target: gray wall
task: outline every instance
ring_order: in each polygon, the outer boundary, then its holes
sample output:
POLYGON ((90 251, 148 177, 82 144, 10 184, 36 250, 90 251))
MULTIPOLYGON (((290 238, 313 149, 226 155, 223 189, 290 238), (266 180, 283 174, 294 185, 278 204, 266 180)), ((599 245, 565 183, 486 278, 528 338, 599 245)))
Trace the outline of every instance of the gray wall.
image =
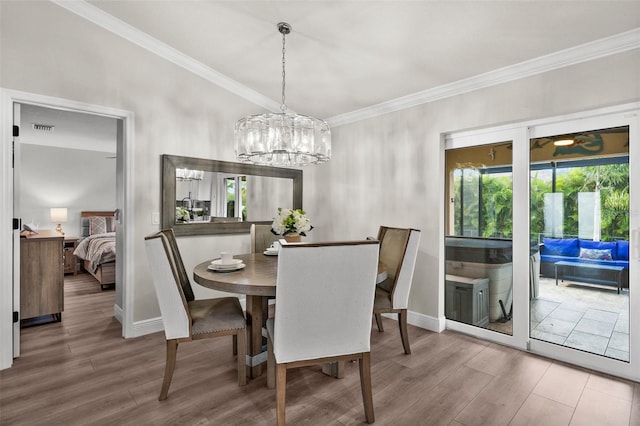
MULTIPOLYGON (((639 100, 640 51, 633 51, 574 66, 333 129, 333 158, 328 164, 304 169, 304 206, 316 226, 309 237, 315 240, 358 238, 376 234, 379 225, 411 226, 423 230, 410 307, 413 311, 432 317, 443 315, 438 310, 439 227, 438 216, 442 203, 438 196, 443 171, 440 167, 440 136, 445 132, 550 116, 639 100)), ((133 267, 134 321, 158 317, 159 312, 144 251, 143 238, 159 228, 150 222, 151 212, 160 210, 160 155, 164 153, 233 161, 233 126, 239 117, 262 111, 255 106, 145 51, 50 3, 32 2, 0 2, 2 59, 0 74, 2 87, 129 110, 135 113, 134 178, 135 218, 135 247, 130 259, 133 267)), ((248 235, 234 236, 181 238, 179 242, 188 269, 223 250, 239 252, 249 250, 248 235)))
POLYGON ((68 207, 68 221, 62 224, 65 235, 71 237, 79 237, 81 233, 80 213, 85 210, 104 211, 114 211, 116 203, 116 169, 115 158, 106 158, 114 154, 50 147, 39 145, 21 144, 20 176, 20 214, 25 223, 32 222, 39 223, 41 229, 55 229, 57 224, 50 221, 49 211, 50 207, 68 207))

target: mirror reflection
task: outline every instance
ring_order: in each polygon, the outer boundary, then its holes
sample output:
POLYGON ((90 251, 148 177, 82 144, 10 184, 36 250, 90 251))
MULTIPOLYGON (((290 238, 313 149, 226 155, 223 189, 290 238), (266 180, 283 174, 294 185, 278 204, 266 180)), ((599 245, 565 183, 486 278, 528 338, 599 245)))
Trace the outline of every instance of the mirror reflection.
POLYGON ((217 172, 205 172, 201 170, 176 169, 176 223, 208 222, 221 223, 251 221, 270 221, 278 207, 292 204, 293 181, 289 179, 217 172))
POLYGON ((163 227, 172 227, 177 235, 193 235, 213 233, 224 233, 247 232, 251 223, 270 223, 278 207, 302 208, 302 171, 298 170, 251 165, 247 164, 164 155, 163 160, 163 204, 162 219, 163 227))

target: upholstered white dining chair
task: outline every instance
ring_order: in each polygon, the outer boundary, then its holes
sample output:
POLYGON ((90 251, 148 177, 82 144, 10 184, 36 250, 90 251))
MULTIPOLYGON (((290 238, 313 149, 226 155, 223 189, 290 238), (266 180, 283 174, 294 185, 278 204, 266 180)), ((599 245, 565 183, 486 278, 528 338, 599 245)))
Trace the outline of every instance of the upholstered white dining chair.
POLYGON ((156 233, 145 238, 146 251, 161 312, 166 339, 166 361, 164 377, 159 400, 166 400, 176 362, 178 344, 200 339, 232 335, 235 354, 237 351, 237 372, 239 385, 246 385, 246 336, 245 331, 246 323, 244 313, 237 297, 225 297, 210 299, 196 299, 178 249, 173 230, 169 229, 156 233))
POLYGON ((285 423, 286 382, 288 369, 310 365, 359 360, 360 381, 366 420, 370 423, 374 423, 374 416, 370 370, 370 333, 374 294, 378 263, 378 240, 328 243, 285 244, 280 248, 277 273, 276 304, 277 308, 275 316, 267 321, 268 337, 268 384, 271 388, 275 380, 277 400, 276 411, 278 426, 285 423))
POLYGON ((407 313, 409 294, 413 278, 421 231, 415 229, 407 228, 396 228, 381 226, 377 237, 380 242, 380 261, 384 263, 387 269, 387 278, 376 286, 374 306, 373 310, 379 332, 383 332, 382 313, 397 313, 401 338, 405 354, 411 354, 407 325, 407 313))

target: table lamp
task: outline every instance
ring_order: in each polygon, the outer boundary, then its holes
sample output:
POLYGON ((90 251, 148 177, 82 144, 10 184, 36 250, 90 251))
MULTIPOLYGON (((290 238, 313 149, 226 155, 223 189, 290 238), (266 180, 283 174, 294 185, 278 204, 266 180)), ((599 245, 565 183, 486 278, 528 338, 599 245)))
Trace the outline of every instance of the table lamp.
POLYGON ((67 221, 67 208, 50 208, 50 217, 52 222, 57 223, 56 231, 62 235, 64 235, 61 224, 62 223, 67 221))

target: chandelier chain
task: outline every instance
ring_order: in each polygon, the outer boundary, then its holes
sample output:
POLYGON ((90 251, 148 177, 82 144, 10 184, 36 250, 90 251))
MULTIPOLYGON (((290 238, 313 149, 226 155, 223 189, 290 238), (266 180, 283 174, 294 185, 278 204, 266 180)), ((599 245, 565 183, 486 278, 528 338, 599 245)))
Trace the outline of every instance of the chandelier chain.
POLYGON ((236 155, 239 161, 255 164, 277 166, 300 166, 323 163, 331 159, 331 130, 325 121, 313 117, 287 112, 285 91, 286 87, 286 35, 291 32, 291 26, 284 21, 277 24, 278 30, 282 35, 282 94, 281 113, 269 113, 247 116, 237 121, 235 129, 236 155))
POLYGON ((287 106, 286 108, 285 97, 285 75, 286 77, 285 68, 285 32, 283 32, 282 35, 282 102, 281 109, 283 113, 286 112, 287 106))

